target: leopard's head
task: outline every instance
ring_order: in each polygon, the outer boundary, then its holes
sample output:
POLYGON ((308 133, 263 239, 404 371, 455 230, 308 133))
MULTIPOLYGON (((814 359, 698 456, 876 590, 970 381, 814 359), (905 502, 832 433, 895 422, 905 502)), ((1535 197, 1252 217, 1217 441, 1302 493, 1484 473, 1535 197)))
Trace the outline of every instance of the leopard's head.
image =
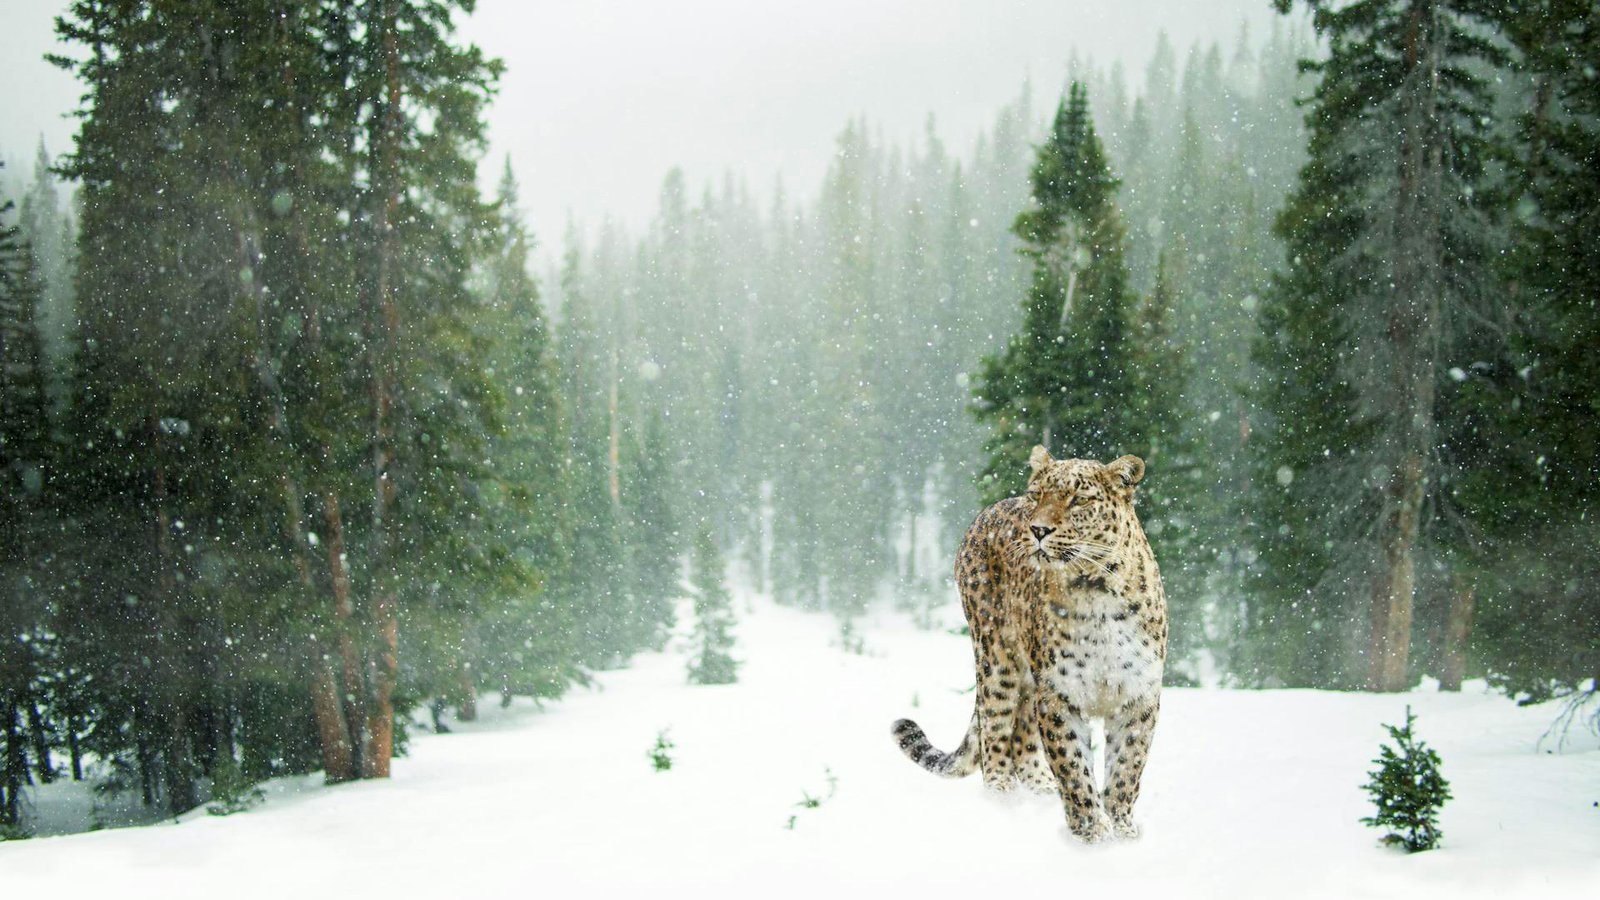
POLYGON ((1021 539, 1029 554, 1040 564, 1055 564, 1082 570, 1087 574, 1126 554, 1132 542, 1143 538, 1134 510, 1134 492, 1146 469, 1141 459, 1127 454, 1109 463, 1080 459, 1054 460, 1044 446, 1035 446, 1030 457, 1031 472, 1027 492, 1028 533, 1021 539))

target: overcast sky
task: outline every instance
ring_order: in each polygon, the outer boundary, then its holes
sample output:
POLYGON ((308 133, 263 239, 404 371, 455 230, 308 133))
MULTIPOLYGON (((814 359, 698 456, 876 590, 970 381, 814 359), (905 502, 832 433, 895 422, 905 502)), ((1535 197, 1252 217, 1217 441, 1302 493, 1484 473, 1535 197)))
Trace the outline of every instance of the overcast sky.
MULTIPOLYGON (((945 142, 961 150, 1031 74, 1041 106, 1060 88, 1073 49, 1101 64, 1121 57, 1133 79, 1142 71, 1161 28, 1183 49, 1197 40, 1232 43, 1246 18, 1259 37, 1271 20, 1268 0, 480 0, 476 15, 462 23, 462 34, 504 60, 508 68, 489 118, 492 145, 485 172, 490 183, 508 152, 523 183, 523 205, 547 247, 558 241, 568 214, 591 226, 610 213, 634 228, 648 221, 665 171, 681 164, 695 187, 732 169, 764 196, 780 171, 792 196, 810 197, 827 165, 834 138, 849 117, 863 114, 890 139, 915 138, 932 111, 945 142)), ((52 20, 67 4, 51 0, 0 0, 0 155, 27 166, 41 134, 55 154, 69 150, 78 86, 39 57, 55 48, 52 20)))

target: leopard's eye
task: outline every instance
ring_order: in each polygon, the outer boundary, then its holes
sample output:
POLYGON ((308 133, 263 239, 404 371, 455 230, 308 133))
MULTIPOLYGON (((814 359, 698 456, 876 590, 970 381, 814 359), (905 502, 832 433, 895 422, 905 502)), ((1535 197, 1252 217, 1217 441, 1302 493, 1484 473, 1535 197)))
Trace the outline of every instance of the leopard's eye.
POLYGON ((1027 498, 1031 501, 1036 503, 1040 500, 1041 492, 1037 490, 1030 490, 1026 492, 1027 498))

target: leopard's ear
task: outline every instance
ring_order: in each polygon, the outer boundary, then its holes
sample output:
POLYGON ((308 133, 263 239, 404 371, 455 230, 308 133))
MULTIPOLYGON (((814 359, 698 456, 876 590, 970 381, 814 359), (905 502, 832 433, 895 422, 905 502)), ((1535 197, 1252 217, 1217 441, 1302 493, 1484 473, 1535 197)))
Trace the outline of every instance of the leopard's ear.
POLYGON ((1116 483, 1125 488, 1131 493, 1132 489, 1144 478, 1145 466, 1143 460, 1136 456, 1130 455, 1125 455, 1106 465, 1106 471, 1115 479, 1116 483))
POLYGON ((1029 464, 1031 469, 1031 473, 1035 475, 1054 461, 1045 447, 1041 445, 1036 445, 1032 450, 1029 459, 1029 464))

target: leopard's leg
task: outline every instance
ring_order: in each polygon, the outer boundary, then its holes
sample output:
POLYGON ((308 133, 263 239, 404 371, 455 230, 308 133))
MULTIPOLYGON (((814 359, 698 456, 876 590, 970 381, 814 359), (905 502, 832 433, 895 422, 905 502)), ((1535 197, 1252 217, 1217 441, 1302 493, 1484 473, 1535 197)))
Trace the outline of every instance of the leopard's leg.
POLYGON ((1018 713, 1022 690, 1023 675, 1014 656, 996 634, 993 639, 982 642, 977 690, 980 715, 980 760, 985 787, 1005 793, 1013 788, 1018 774, 1012 740, 1018 729, 1018 713))
POLYGON ((1103 839, 1109 833, 1109 823, 1092 779, 1089 719, 1053 686, 1047 683, 1038 686, 1037 715, 1046 755, 1051 766, 1065 811, 1068 826, 1075 836, 1090 843, 1103 839))
POLYGON ((1106 720, 1106 772, 1103 801, 1115 833, 1120 837, 1133 838, 1138 836, 1138 829, 1132 819, 1133 807, 1139 796, 1141 781, 1159 711, 1159 695, 1135 699, 1106 720))
POLYGON ((1018 706, 1017 726, 1013 733, 1012 750, 1015 771, 1022 786, 1037 794, 1053 795, 1057 793, 1056 781, 1045 758, 1037 711, 1037 688, 1031 678, 1024 679, 1018 706))

